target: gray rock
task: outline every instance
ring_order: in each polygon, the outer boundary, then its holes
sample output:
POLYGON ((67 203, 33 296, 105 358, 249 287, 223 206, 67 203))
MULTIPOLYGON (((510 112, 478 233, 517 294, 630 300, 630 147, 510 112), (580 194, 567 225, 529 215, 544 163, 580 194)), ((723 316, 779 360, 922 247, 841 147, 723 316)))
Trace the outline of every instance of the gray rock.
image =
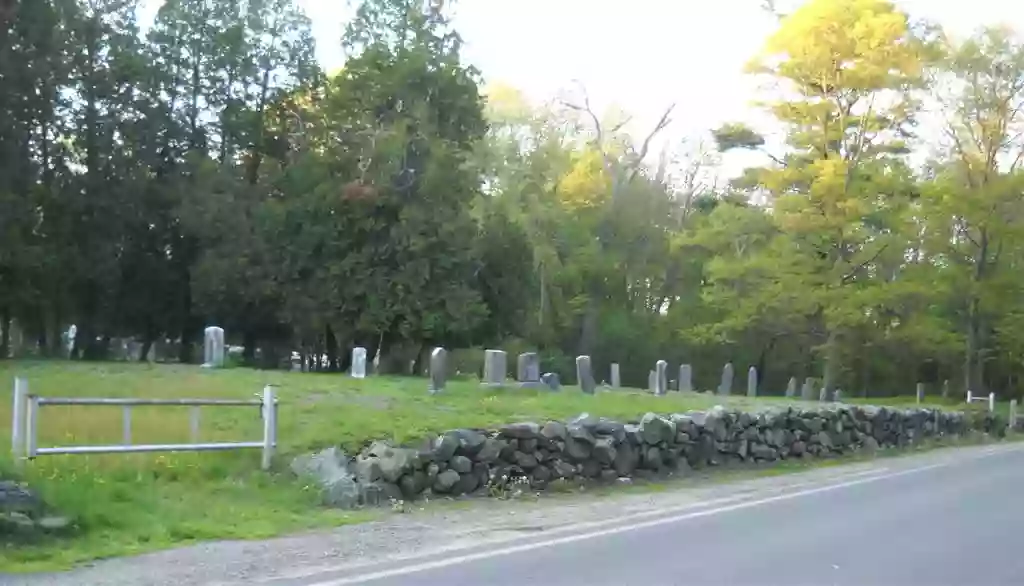
POLYGON ((599 473, 599 477, 602 482, 610 483, 617 481, 619 477, 618 473, 614 470, 610 469, 604 469, 599 473))
POLYGON ((448 432, 438 437, 433 450, 433 459, 437 462, 446 462, 454 456, 461 444, 461 441, 457 432, 448 432))
POLYGON ((864 437, 862 449, 870 453, 876 452, 880 449, 878 441, 872 436, 869 435, 864 437))
POLYGON ((538 466, 538 462, 536 457, 533 454, 517 451, 514 456, 515 464, 524 470, 530 470, 538 466))
POLYGON ((353 470, 357 481, 362 484, 368 484, 382 479, 383 475, 379 459, 374 456, 358 456, 353 463, 353 470))
POLYGON ((620 476, 629 476, 636 468, 639 461, 639 456, 635 447, 629 442, 622 442, 616 446, 613 467, 620 476))
POLYGON ((678 432, 682 432, 692 436, 696 429, 696 425, 693 420, 693 418, 688 415, 680 414, 672 414, 669 419, 676 427, 678 432))
POLYGON ((647 444, 654 445, 664 441, 674 441, 675 431, 671 422, 653 413, 648 412, 641 420, 640 425, 640 432, 643 442, 647 444))
POLYGON ((538 446, 538 440, 535 438, 528 439, 524 439, 518 440, 519 450, 524 452, 531 453, 537 450, 538 446))
POLYGON ((70 528, 73 523, 69 517, 57 516, 46 516, 36 521, 36 525, 42 530, 50 532, 59 532, 70 528))
POLYGON ((624 424, 624 429, 626 436, 626 440, 638 447, 642 442, 642 438, 639 425, 633 424, 624 424))
POLYGON ((567 422, 567 425, 572 426, 579 426, 591 431, 597 426, 600 421, 600 419, 585 412, 567 422))
POLYGON ((717 406, 705 413, 704 428, 710 432, 717 441, 725 441, 728 434, 728 415, 722 406, 717 406))
POLYGON ((525 439, 536 438, 540 432, 540 425, 534 422, 522 422, 503 426, 500 430, 501 435, 512 438, 521 439, 525 439))
POLYGON ((434 482, 439 474, 441 470, 439 464, 435 463, 429 463, 426 469, 426 481, 428 486, 432 486, 434 482))
POLYGON ((595 460, 588 460, 583 462, 581 466, 580 474, 586 478, 598 478, 601 472, 601 467, 595 460))
POLYGON ((568 433, 566 425, 560 422, 554 421, 548 421, 541 430, 540 435, 544 438, 550 440, 565 440, 568 433))
POLYGON ((354 508, 359 504, 360 498, 359 488, 355 479, 348 469, 348 458, 340 449, 333 447, 314 454, 296 457, 291 464, 291 469, 298 477, 311 482, 319 488, 321 502, 327 506, 343 508, 354 508))
POLYGON ((418 464, 419 459, 417 450, 393 447, 384 442, 376 441, 366 451, 367 456, 376 458, 381 477, 389 483, 396 483, 402 475, 411 470, 418 464))
POLYGON ((413 499, 423 492, 427 486, 427 475, 421 471, 416 471, 412 473, 404 475, 400 480, 398 485, 404 497, 408 499, 413 499))
POLYGON ((473 474, 465 474, 460 476, 459 480, 453 485, 450 492, 455 495, 464 494, 468 494, 476 490, 479 486, 479 480, 477 476, 473 474))
POLYGON ((471 472, 473 464, 469 457, 458 455, 452 458, 449 463, 449 468, 460 474, 467 474, 471 472))
POLYGON ((626 437, 625 425, 616 421, 605 419, 601 419, 592 429, 593 433, 600 436, 611 436, 618 442, 624 441, 626 437))
POLYGON ((435 492, 444 494, 450 492, 455 485, 459 482, 460 478, 459 473, 453 470, 447 470, 437 475, 432 487, 435 492))
POLYGON ((388 482, 380 481, 365 484, 359 483, 360 501, 363 505, 370 506, 379 506, 388 504, 392 500, 401 500, 403 495, 399 487, 388 482))
POLYGON ((797 441, 793 443, 790 449, 791 454, 795 456, 802 456, 806 451, 806 444, 802 441, 797 441))
MULTIPOLYGON (((0 481, 0 511, 15 512, 34 514, 38 514, 43 508, 43 502, 36 494, 25 486, 13 481, 0 481)), ((343 453, 340 457, 344 458, 343 453)), ((295 465, 293 461, 293 470, 295 465)))
POLYGON ((475 456, 475 459, 480 462, 490 463, 496 461, 499 457, 503 448, 507 445, 505 442, 494 438, 486 438, 481 448, 475 456))
POLYGON ((661 451, 655 446, 650 446, 645 449, 643 453, 642 463, 644 467, 655 470, 661 469, 662 465, 661 451))
POLYGON ((593 458, 603 465, 611 465, 614 461, 616 457, 616 450, 612 438, 601 438, 596 441, 593 450, 593 458))
POLYGON ((586 443, 591 446, 594 445, 596 439, 590 431, 585 427, 581 425, 569 425, 567 429, 569 437, 578 441, 586 443))
POLYGON ((454 430, 459 439, 459 447, 456 453, 466 456, 470 458, 474 458, 484 446, 488 438, 482 433, 476 430, 464 429, 454 430))
POLYGON ((557 477, 562 478, 570 479, 574 477, 576 473, 576 469, 573 465, 561 460, 555 460, 552 464, 552 468, 553 472, 557 477))
POLYGON ((776 460, 778 457, 778 453, 775 449, 763 444, 755 444, 750 447, 750 455, 756 459, 772 461, 776 460))
POLYGON ((551 470, 549 468, 542 466, 537 466, 531 473, 531 478, 536 484, 545 485, 551 480, 553 475, 551 470))

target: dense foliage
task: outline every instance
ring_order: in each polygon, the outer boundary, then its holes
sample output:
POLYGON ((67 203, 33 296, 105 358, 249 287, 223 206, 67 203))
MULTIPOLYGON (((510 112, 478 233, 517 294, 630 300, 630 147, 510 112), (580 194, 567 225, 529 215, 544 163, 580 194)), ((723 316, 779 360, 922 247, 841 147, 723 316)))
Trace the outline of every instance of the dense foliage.
POLYGON ((340 41, 349 55, 343 70, 326 75, 316 64, 310 23, 295 0, 166 0, 153 23, 136 22, 139 0, 12 0, 0 5, 0 355, 8 357, 16 330, 45 356, 62 353, 61 333, 71 322, 78 326, 73 358, 103 359, 115 339, 180 340, 180 361, 194 361, 204 325, 221 324, 254 364, 275 365, 292 350, 328 358, 319 368, 343 368, 354 344, 381 351, 381 369, 402 372, 433 346, 539 348, 548 367, 571 377, 572 356, 589 353, 603 372, 610 361, 622 363, 624 382, 642 387, 656 359, 693 363, 698 385, 711 388, 723 362, 757 366, 766 389, 781 390, 790 376, 815 376, 853 393, 911 392, 915 381, 1015 394, 1024 355, 1024 41, 1009 29, 989 28, 964 41, 908 17, 886 0, 812 0, 787 16, 750 65, 750 74, 769 77, 781 91, 759 103, 779 122, 776 134, 731 124, 712 130, 713 141, 658 157, 651 140, 674 116, 700 115, 669 110, 649 137, 625 134, 623 119, 595 114, 584 92, 544 105, 530 103, 513 88, 490 86, 460 58, 460 40, 439 4, 414 0, 364 0, 340 41), (759 150, 767 163, 726 184, 713 181, 719 159, 732 149, 759 150))

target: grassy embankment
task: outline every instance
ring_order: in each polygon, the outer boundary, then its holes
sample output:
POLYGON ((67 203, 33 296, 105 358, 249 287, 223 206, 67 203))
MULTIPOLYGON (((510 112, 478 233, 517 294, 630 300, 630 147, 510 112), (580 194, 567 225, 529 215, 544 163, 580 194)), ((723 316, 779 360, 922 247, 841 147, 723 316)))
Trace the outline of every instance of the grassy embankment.
MULTIPOLYGON (((646 393, 622 391, 586 396, 570 386, 560 393, 514 389, 484 391, 473 381, 452 381, 444 394, 428 396, 425 379, 384 377, 355 380, 341 374, 309 374, 241 369, 210 371, 188 366, 113 363, 97 364, 60 362, 0 362, 0 451, 0 477, 14 472, 9 454, 12 380, 17 375, 28 379, 31 392, 44 396, 187 398, 252 398, 267 384, 279 385, 279 451, 272 474, 259 472, 259 450, 221 453, 45 456, 27 464, 19 474, 50 503, 77 520, 77 535, 55 542, 5 547, 0 559, 0 571, 52 569, 95 558, 143 552, 201 540, 228 538, 253 539, 299 530, 364 521, 376 513, 326 510, 317 506, 315 492, 295 481, 287 469, 291 456, 336 444, 353 453, 367 440, 389 438, 398 443, 416 441, 432 433, 456 427, 490 427, 514 421, 570 418, 584 411, 601 416, 633 420, 649 410, 664 413, 706 408, 723 402, 721 397, 691 393, 654 397, 646 393)), ((44 406, 40 422, 39 446, 120 443, 121 433, 120 408, 44 406)), ((207 407, 202 410, 200 441, 255 441, 262 436, 261 422, 257 408, 207 407)), ((188 408, 140 407, 133 410, 132 440, 136 443, 189 442, 188 408)), ((737 407, 782 403, 784 399, 730 397, 726 402, 737 407)))

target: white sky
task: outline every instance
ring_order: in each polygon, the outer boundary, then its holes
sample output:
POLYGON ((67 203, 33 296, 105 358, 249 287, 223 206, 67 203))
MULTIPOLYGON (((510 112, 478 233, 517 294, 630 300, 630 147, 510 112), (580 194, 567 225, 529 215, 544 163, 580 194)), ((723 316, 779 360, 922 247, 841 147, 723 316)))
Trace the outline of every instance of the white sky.
MULTIPOLYGON (((454 7, 454 24, 466 42, 465 58, 481 70, 487 82, 500 82, 520 88, 530 97, 543 101, 572 86, 575 79, 583 83, 598 111, 615 105, 634 115, 633 134, 646 134, 669 103, 677 104, 666 141, 697 135, 726 121, 744 121, 759 127, 759 113, 749 105, 758 92, 754 81, 742 73, 743 64, 756 53, 777 24, 774 18, 761 9, 761 0, 505 0, 458 0, 454 7)), ((915 16, 933 19, 955 34, 968 34, 981 25, 1005 22, 1024 31, 1024 12, 1011 0, 896 0, 897 4, 915 16)), ((343 59, 339 44, 342 28, 351 11, 346 0, 299 0, 313 19, 321 64, 329 71, 341 66, 343 59)), ((789 10, 800 0, 777 0, 780 9, 789 10)), ((146 0, 150 15, 163 0, 146 0)))

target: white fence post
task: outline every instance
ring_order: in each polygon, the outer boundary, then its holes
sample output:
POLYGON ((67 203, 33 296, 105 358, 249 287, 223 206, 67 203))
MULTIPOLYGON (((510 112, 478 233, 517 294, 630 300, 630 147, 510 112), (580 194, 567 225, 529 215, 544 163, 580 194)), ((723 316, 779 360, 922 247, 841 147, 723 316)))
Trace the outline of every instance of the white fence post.
POLYGON ((39 399, 36 395, 27 394, 27 411, 25 432, 27 441, 26 448, 26 458, 35 458, 38 444, 38 427, 39 399))
POLYGON ((17 376, 14 381, 14 385, 12 411, 12 457, 16 466, 20 466, 23 461, 25 453, 26 401, 27 403, 28 385, 27 380, 17 376))
POLYGON ((1014 399, 1010 401, 1008 425, 1011 431, 1015 431, 1017 426, 1017 411, 1018 401, 1014 399))
POLYGON ((967 392, 967 401, 966 401, 969 405, 972 401, 972 393, 969 389, 967 392))
POLYGON ((261 466, 262 470, 269 470, 274 451, 274 447, 276 443, 276 405, 274 387, 270 385, 264 387, 262 399, 263 403, 261 411, 262 411, 264 427, 263 432, 263 448, 261 466))
POLYGON ((995 396, 994 392, 990 392, 988 400, 990 413, 993 413, 995 409, 995 396))

